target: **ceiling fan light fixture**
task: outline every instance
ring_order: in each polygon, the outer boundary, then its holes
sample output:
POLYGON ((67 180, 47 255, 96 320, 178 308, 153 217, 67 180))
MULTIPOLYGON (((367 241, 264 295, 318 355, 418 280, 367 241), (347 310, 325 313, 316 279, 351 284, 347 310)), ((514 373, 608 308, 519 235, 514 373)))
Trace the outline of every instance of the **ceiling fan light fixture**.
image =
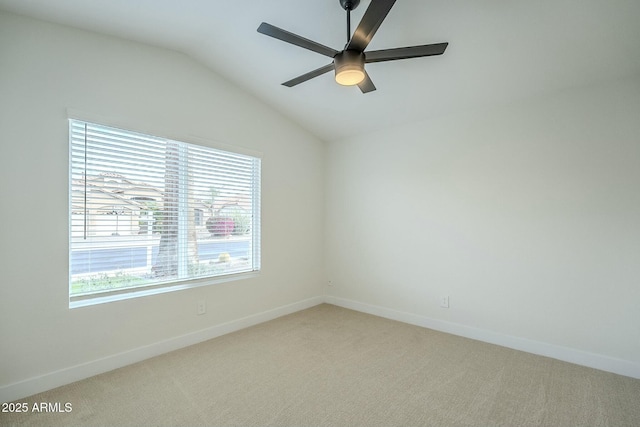
POLYGON ((365 76, 364 71, 358 68, 350 69, 346 69, 344 68, 339 72, 337 70, 335 78, 337 83, 341 85, 347 86, 351 86, 356 85, 360 83, 364 80, 365 76))
POLYGON ((361 83, 365 78, 365 73, 364 68, 365 58, 364 53, 350 50, 345 50, 334 57, 335 75, 335 79, 337 83, 346 86, 352 86, 361 83))

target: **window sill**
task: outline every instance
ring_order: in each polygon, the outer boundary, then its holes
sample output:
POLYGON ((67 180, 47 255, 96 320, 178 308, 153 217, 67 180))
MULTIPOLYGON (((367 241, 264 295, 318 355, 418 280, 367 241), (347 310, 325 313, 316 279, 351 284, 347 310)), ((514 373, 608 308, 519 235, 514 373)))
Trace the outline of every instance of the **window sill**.
POLYGON ((200 287, 257 277, 261 274, 258 270, 251 272, 240 273, 218 277, 200 279, 188 281, 165 284, 140 288, 134 288, 89 295, 77 296, 70 297, 69 308, 72 309, 136 298, 200 287))

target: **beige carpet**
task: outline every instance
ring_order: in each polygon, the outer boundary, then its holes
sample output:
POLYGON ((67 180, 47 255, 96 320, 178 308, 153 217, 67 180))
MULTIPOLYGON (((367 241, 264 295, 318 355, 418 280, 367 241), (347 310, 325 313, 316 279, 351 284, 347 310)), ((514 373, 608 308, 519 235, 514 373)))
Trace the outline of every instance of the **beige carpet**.
POLYGON ((72 404, 72 412, 65 413, 0 414, 0 425, 63 426, 423 426, 640 426, 640 380, 629 378, 371 316, 325 304, 184 349, 27 398, 19 402, 55 402, 72 404))

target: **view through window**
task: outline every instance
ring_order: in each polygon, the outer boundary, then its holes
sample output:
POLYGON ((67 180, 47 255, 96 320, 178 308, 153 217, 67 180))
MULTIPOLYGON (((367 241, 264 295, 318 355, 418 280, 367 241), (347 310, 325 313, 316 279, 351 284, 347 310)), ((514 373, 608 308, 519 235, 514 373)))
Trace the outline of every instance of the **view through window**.
POLYGON ((70 121, 70 301, 164 287, 187 281, 257 271, 260 267, 260 158, 167 139, 77 120, 70 121))

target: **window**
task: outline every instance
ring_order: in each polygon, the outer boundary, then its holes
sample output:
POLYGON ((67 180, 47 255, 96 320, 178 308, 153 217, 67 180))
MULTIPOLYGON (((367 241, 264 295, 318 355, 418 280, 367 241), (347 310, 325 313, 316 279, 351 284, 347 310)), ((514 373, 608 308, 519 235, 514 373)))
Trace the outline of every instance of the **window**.
POLYGON ((212 282, 212 278, 229 279, 260 270, 260 158, 128 131, 72 119, 70 123, 70 307, 183 288, 212 282))

